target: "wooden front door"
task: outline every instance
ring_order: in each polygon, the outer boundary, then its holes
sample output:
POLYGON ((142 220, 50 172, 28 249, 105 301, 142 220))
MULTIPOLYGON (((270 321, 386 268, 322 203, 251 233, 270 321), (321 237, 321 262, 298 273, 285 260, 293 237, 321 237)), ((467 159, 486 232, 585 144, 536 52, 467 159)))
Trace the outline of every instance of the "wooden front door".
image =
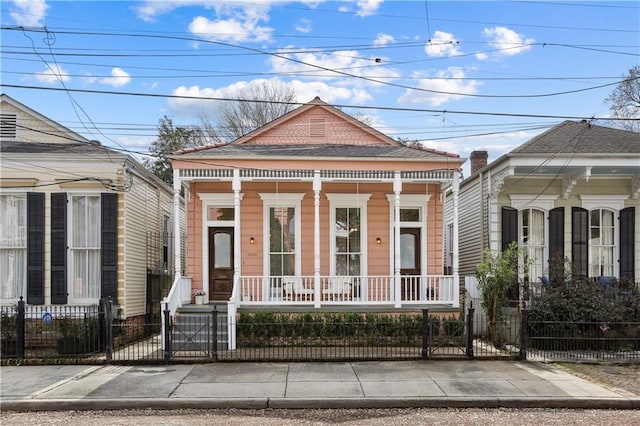
POLYGON ((229 300, 233 289, 234 259, 234 233, 232 227, 214 227, 209 229, 208 237, 209 251, 209 299, 214 301, 229 300))
POLYGON ((400 228, 400 272, 402 276, 408 276, 402 279, 401 284, 401 294, 402 300, 406 300, 415 301, 419 300, 420 279, 421 269, 420 228, 400 228))

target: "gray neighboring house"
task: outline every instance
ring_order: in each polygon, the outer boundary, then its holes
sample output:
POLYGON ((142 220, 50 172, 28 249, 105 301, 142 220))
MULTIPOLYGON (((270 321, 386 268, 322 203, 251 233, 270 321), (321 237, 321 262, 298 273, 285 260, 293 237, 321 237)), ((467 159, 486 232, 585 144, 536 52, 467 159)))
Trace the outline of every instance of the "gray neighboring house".
POLYGON ((159 299, 163 295, 151 295, 150 277, 167 273, 173 263, 173 242, 168 238, 174 226, 174 204, 177 200, 172 189, 145 168, 133 157, 89 140, 2 93, 1 97, 0 178, 0 304, 13 305, 22 297, 28 305, 96 305, 102 297, 111 296, 117 305, 119 318, 142 323, 149 312, 153 298, 159 299))
MULTIPOLYGON (((550 260, 557 257, 572 260, 575 275, 588 278, 609 277, 626 278, 637 282, 640 278, 640 134, 581 122, 565 121, 528 141, 487 165, 487 151, 476 151, 471 154, 471 175, 461 182, 459 194, 459 276, 474 276, 476 265, 481 262, 484 250, 501 251, 514 241, 533 262, 528 269, 518 271, 522 283, 540 283, 548 278, 550 260)), ((445 219, 445 231, 448 235, 452 227, 453 198, 448 196, 445 219)), ((445 269, 450 260, 445 258, 445 269)))

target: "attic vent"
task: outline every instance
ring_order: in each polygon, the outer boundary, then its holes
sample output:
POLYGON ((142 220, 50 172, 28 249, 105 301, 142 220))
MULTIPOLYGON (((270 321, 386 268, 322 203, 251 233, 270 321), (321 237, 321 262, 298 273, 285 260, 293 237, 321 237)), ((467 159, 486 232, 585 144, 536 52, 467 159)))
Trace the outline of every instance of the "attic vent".
POLYGON ((324 117, 320 117, 318 118, 310 118, 310 138, 326 138, 326 123, 324 117))
POLYGON ((16 139, 17 118, 16 114, 4 113, 0 113, 0 120, 1 124, 0 129, 0 139, 16 139))

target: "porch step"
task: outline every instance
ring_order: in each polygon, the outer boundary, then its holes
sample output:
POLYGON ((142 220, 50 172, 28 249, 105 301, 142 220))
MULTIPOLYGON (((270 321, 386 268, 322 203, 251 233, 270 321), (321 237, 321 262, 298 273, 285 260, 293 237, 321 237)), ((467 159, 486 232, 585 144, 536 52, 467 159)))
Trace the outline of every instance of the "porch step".
MULTIPOLYGON (((213 343, 213 318, 211 314, 213 310, 213 305, 188 305, 178 309, 176 316, 176 321, 173 327, 172 334, 172 351, 194 351, 209 352, 213 343)), ((227 349, 228 343, 228 335, 226 327, 226 315, 218 315, 217 350, 223 350, 227 349)))

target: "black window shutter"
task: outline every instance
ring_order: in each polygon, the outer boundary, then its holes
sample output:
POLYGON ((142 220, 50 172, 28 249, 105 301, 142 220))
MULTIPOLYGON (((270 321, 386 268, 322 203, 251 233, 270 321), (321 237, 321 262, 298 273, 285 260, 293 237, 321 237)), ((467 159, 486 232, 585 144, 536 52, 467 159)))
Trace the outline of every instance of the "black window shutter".
POLYGON ((512 242, 518 242, 518 210, 508 207, 502 207, 502 225, 501 229, 502 233, 502 251, 505 251, 512 242))
POLYGON ((562 261, 564 258, 564 207, 558 207, 549 211, 549 267, 553 261, 562 261))
POLYGON ((52 193, 51 196, 51 296, 51 304, 67 304, 67 281, 66 277, 67 255, 67 234, 66 230, 67 214, 67 200, 66 193, 52 193))
POLYGON ((588 211, 582 208, 576 207, 572 207, 572 262, 574 270, 574 274, 576 278, 586 279, 588 276, 588 234, 589 230, 588 211))
POLYGON ((45 197, 43 193, 27 193, 27 301, 28 304, 39 305, 44 304, 44 208, 45 197))
POLYGON ((634 269, 635 265, 634 245, 635 231, 635 207, 629 207, 621 210, 620 213, 620 251, 619 255, 620 267, 620 278, 626 278, 635 283, 635 273, 634 269))
POLYGON ((118 236, 117 228, 118 224, 118 195, 114 193, 103 193, 101 200, 101 216, 102 220, 101 229, 101 255, 102 259, 101 284, 101 296, 106 297, 110 296, 115 304, 117 301, 117 276, 118 248, 117 244, 118 236))

